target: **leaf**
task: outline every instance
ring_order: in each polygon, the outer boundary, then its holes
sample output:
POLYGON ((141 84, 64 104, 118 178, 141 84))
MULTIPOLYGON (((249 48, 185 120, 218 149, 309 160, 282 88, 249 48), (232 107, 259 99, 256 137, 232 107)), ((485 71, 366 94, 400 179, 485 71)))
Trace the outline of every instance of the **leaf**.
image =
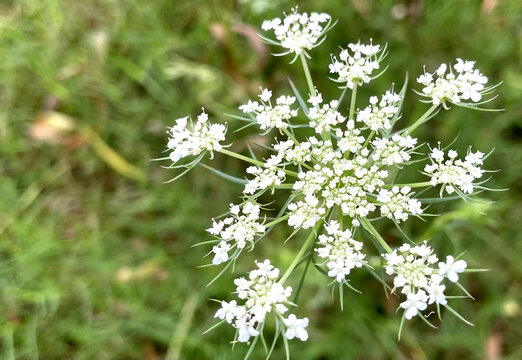
POLYGON ((205 164, 201 164, 202 166, 211 171, 219 176, 224 178, 234 183, 243 185, 247 183, 248 181, 244 179, 241 179, 225 173, 221 171, 209 166, 205 164))
POLYGON ((296 98, 301 107, 305 113, 306 114, 308 114, 308 108, 305 101, 303 99, 298 90, 290 78, 288 78, 288 80, 296 98))

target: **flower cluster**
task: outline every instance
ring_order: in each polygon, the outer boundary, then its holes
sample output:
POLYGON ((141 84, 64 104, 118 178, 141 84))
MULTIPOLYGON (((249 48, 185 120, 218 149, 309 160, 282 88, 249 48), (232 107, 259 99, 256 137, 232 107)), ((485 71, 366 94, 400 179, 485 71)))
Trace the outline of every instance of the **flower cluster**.
POLYGON ((466 194, 471 194, 474 188, 473 183, 474 180, 482 177, 484 170, 478 165, 483 165, 483 153, 479 151, 474 153, 469 151, 464 161, 457 159, 458 153, 454 150, 449 150, 447 154, 447 159, 445 159, 445 152, 435 147, 430 154, 431 164, 427 164, 424 169, 425 174, 431 177, 430 185, 435 186, 442 183, 443 187, 441 191, 444 190, 449 194, 459 190, 466 194))
POLYGON ((244 204, 241 209, 239 205, 230 204, 230 210, 231 216, 219 221, 213 221, 213 226, 206 230, 211 234, 220 238, 221 240, 218 245, 213 247, 212 252, 214 253, 213 264, 217 265, 227 261, 229 258, 228 251, 235 247, 240 250, 244 249, 247 242, 253 245, 256 236, 265 233, 265 226, 260 223, 260 206, 249 201, 244 204))
MULTIPOLYGON (((245 301, 243 305, 238 305, 236 300, 229 302, 222 301, 220 309, 216 312, 215 317, 225 321, 230 324, 238 330, 238 341, 243 342, 248 342, 250 337, 259 335, 264 323, 267 314, 273 311, 281 316, 288 312, 288 306, 292 304, 288 299, 292 292, 292 288, 282 286, 277 280, 279 276, 279 270, 272 265, 268 259, 263 262, 256 262, 257 268, 249 272, 248 278, 238 278, 234 281, 238 298, 245 301)), ((283 321, 286 328, 285 336, 289 339, 296 337, 303 341, 307 341, 308 335, 305 329, 308 324, 308 318, 299 319, 293 314, 291 314, 283 321)))
POLYGON ((404 316, 408 320, 425 310, 430 304, 447 305, 447 300, 444 293, 446 286, 442 283, 446 278, 451 282, 458 282, 458 274, 463 272, 467 268, 467 263, 463 260, 457 260, 456 262, 452 256, 448 256, 446 262, 439 262, 437 269, 435 265, 439 260, 431 247, 424 243, 417 246, 412 246, 405 244, 398 249, 389 254, 384 254, 386 274, 391 275, 395 275, 393 280, 394 290, 401 289, 401 293, 407 295, 407 300, 401 303, 399 306, 405 310, 404 316))
POLYGON ((380 162, 385 165, 403 164, 411 159, 410 152, 414 149, 417 142, 417 139, 408 135, 404 136, 396 134, 389 138, 377 138, 372 143, 374 150, 372 157, 374 161, 380 162))
POLYGON ((243 192, 246 194, 253 194, 259 190, 264 190, 276 186, 281 185, 285 178, 285 172, 277 166, 281 161, 281 158, 277 156, 273 156, 268 159, 265 164, 264 169, 257 166, 252 166, 246 169, 247 173, 256 176, 246 184, 243 192))
POLYGON ((293 12, 285 16, 283 20, 279 18, 275 18, 271 20, 264 21, 261 28, 266 31, 273 30, 276 38, 279 42, 280 46, 289 50, 284 54, 293 53, 298 55, 307 50, 310 50, 322 42, 322 38, 329 27, 321 25, 330 21, 332 17, 325 13, 316 13, 314 12, 309 15, 306 13, 297 13, 297 9, 293 9, 293 12))
MULTIPOLYGON (((318 45, 329 28, 330 16, 325 14, 298 14, 295 10, 283 20, 277 18, 263 24, 264 30, 274 30, 278 42, 263 38, 270 43, 280 46, 300 57, 309 93, 308 104, 291 82, 294 96, 282 96, 273 101, 272 91, 262 88, 259 97, 238 108, 249 117, 233 116, 258 127, 264 135, 277 128, 275 142, 261 142, 259 148, 250 148, 250 156, 236 153, 219 145, 224 139, 225 125, 207 125, 207 117, 204 112, 193 127, 187 128, 187 118, 179 119, 170 132, 169 147, 174 162, 185 156, 197 155, 204 151, 216 151, 246 162, 247 180, 207 166, 213 172, 237 184, 244 184, 242 205, 231 205, 229 217, 214 222, 208 232, 215 236, 212 241, 213 264, 227 263, 219 276, 236 261, 247 244, 253 248, 256 241, 278 241, 266 235, 278 224, 287 224, 292 237, 302 229, 307 230, 308 235, 283 275, 267 260, 261 263, 244 278, 236 279, 237 295, 243 302, 240 306, 237 301, 223 302, 215 316, 237 328, 237 341, 248 342, 253 337, 252 348, 260 337, 264 344, 263 329, 268 313, 273 313, 277 328, 273 343, 282 335, 287 339, 297 338, 306 341, 308 318, 299 319, 293 314, 286 316, 295 305, 288 300, 292 292, 292 287, 282 286, 302 270, 300 290, 306 278, 309 265, 298 268, 299 263, 312 263, 342 289, 350 287, 350 275, 355 268, 362 268, 379 278, 378 272, 372 270, 381 262, 372 260, 372 266, 366 262, 371 250, 363 246, 364 232, 373 239, 376 250, 382 257, 386 273, 393 276, 393 293, 407 297, 399 306, 404 310, 404 319, 411 319, 434 304, 439 312, 441 305, 462 319, 448 304, 449 296, 445 295, 447 285, 458 281, 460 273, 466 271, 467 263, 449 256, 441 263, 432 248, 425 243, 418 245, 403 245, 394 250, 373 225, 382 219, 393 222, 405 237, 401 227, 412 218, 427 216, 423 210, 431 203, 455 200, 455 196, 444 195, 455 193, 470 203, 475 188, 486 189, 481 183, 473 183, 486 172, 482 168, 486 155, 469 150, 464 160, 458 159, 457 151, 422 147, 412 135, 416 128, 430 120, 450 101, 465 107, 468 99, 476 104, 489 89, 484 88, 487 79, 475 68, 473 62, 459 60, 450 72, 444 63, 436 72, 438 78, 426 73, 418 78, 425 87, 422 93, 432 99, 432 107, 402 130, 396 128, 407 90, 406 84, 397 95, 393 87, 380 96, 358 99, 357 88, 377 77, 375 73, 386 53, 380 45, 353 43, 331 60, 330 72, 337 75, 334 81, 342 83, 340 94, 327 103, 314 84, 307 64, 308 50, 318 45), (406 167, 429 158, 422 171, 431 181, 412 180, 400 184, 396 179, 406 177, 402 172, 406 167), (262 213, 261 201, 277 192, 282 196, 266 204, 284 204, 275 216, 262 213), (436 191, 441 184, 438 199, 419 195, 436 191), (369 103, 363 110, 357 109, 357 103, 369 103), (351 88, 351 97, 344 95, 351 88), (350 98, 350 105, 342 103, 350 98)), ((297 302, 300 291, 296 291, 293 301, 297 302)))
POLYGON ((347 119, 343 116, 337 111, 338 104, 338 100, 332 100, 330 103, 321 105, 323 103, 322 94, 317 94, 307 101, 313 105, 313 107, 309 108, 308 117, 310 120, 309 124, 311 128, 314 128, 316 133, 321 133, 325 131, 329 132, 334 127, 342 123, 347 119))
POLYGON ((395 114, 397 113, 398 109, 397 105, 401 99, 400 96, 392 91, 387 91, 380 100, 375 96, 370 97, 370 105, 358 112, 356 120, 365 124, 371 131, 385 130, 389 130, 392 125, 390 121, 395 114))
POLYGON ((382 216, 395 220, 398 222, 407 220, 409 215, 417 215, 422 214, 423 211, 421 207, 422 205, 419 200, 411 198, 412 194, 410 186, 405 186, 399 189, 399 186, 394 186, 391 190, 381 189, 379 192, 377 199, 381 204, 380 209, 382 216))
POLYGON ((343 231, 340 228, 340 223, 334 220, 324 227, 328 235, 322 234, 318 237, 319 247, 315 250, 319 257, 326 259, 325 264, 328 269, 328 276, 335 278, 339 282, 343 282, 350 273, 353 268, 361 268, 366 262, 364 259, 366 255, 361 252, 363 244, 353 239, 351 231, 347 229, 343 231))
POLYGON ((378 56, 381 51, 380 45, 366 44, 362 44, 360 42, 347 44, 349 49, 343 49, 339 55, 339 59, 332 55, 332 63, 329 65, 330 73, 338 75, 336 81, 351 89, 352 89, 356 86, 371 82, 373 72, 379 68, 379 63, 382 59, 383 56, 378 56))
POLYGON ((197 122, 191 126, 188 126, 189 117, 180 118, 176 120, 176 124, 168 130, 169 140, 167 146, 170 152, 169 158, 175 163, 181 159, 190 156, 196 156, 205 151, 219 151, 223 148, 220 143, 225 140, 226 126, 222 124, 208 124, 208 117, 203 108, 203 112, 197 117, 197 122))
POLYGON ((262 130, 269 130, 273 128, 287 128, 289 120, 297 116, 298 112, 297 109, 292 109, 291 107, 295 102, 297 98, 290 96, 281 96, 276 99, 276 106, 271 105, 272 91, 265 89, 261 89, 262 91, 259 97, 261 101, 261 105, 259 102, 250 100, 247 104, 240 106, 239 109, 245 113, 250 114, 255 114, 255 119, 260 126, 262 130))
POLYGON ((434 74, 426 72, 417 78, 417 82, 423 85, 422 94, 429 98, 431 102, 435 105, 443 104, 447 101, 456 104, 470 100, 475 103, 479 102, 482 98, 482 93, 485 92, 485 85, 488 80, 479 70, 474 68, 475 61, 467 61, 457 58, 457 63, 453 66, 454 72, 452 71, 451 67, 446 64, 441 64, 434 74))

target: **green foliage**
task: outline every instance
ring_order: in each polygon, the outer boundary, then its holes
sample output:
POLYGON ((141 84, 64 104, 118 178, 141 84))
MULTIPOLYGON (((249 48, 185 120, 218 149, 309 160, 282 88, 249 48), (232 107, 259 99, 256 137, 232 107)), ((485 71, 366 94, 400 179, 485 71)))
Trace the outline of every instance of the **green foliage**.
MULTIPOLYGON (((126 1, 20 0, 0 3, 0 332, 0 359, 242 359, 248 350, 238 345, 231 351, 231 331, 202 332, 212 326, 216 305, 207 298, 226 298, 233 289, 230 277, 223 276, 210 287, 204 287, 219 271, 213 268, 198 268, 207 249, 190 245, 208 238, 203 229, 239 195, 242 188, 201 167, 171 185, 162 184, 175 175, 149 159, 160 158, 165 147, 165 129, 174 119, 206 107, 210 115, 228 122, 233 130, 243 125, 222 113, 236 114, 237 105, 256 94, 260 83, 291 95, 288 75, 300 90, 307 88, 299 68, 287 66, 290 59, 269 57, 270 50, 260 45, 252 27, 294 5, 284 0, 264 14, 251 13, 248 6, 228 1, 126 1)), ((401 318, 395 313, 397 298, 384 299, 384 288, 366 273, 354 274, 353 282, 366 296, 345 292, 343 312, 325 287, 328 281, 312 267, 308 270, 311 282, 301 288, 299 315, 310 314, 313 320, 307 345, 288 344, 295 359, 521 359, 522 243, 520 220, 522 216, 522 75, 521 4, 516 1, 433 1, 299 1, 302 11, 325 11, 340 19, 322 46, 312 51, 311 73, 321 92, 326 90, 329 53, 358 39, 389 44, 388 69, 377 84, 358 89, 361 108, 370 91, 384 91, 388 85, 402 86, 407 71, 411 88, 424 63, 429 69, 458 57, 473 59, 492 83, 503 81, 491 106, 507 109, 503 113, 475 112, 458 108, 440 113, 417 133, 424 141, 458 138, 454 146, 462 151, 467 143, 486 152, 495 147, 486 167, 502 170, 492 176, 491 186, 510 190, 483 195, 497 201, 483 209, 485 217, 465 204, 433 203, 429 211, 448 210, 452 211, 427 223, 409 221, 403 231, 416 240, 428 238, 449 253, 466 251, 466 259, 472 268, 490 268, 489 272, 467 274, 464 281, 476 301, 460 302, 456 310, 476 325, 470 328, 445 310, 443 327, 436 331, 418 321, 404 325, 401 342, 396 341, 401 318)), ((290 264, 291 250, 305 239, 296 237, 282 246, 289 233, 277 226, 259 245, 278 264, 290 264)), ((417 117, 427 109, 408 89, 401 123, 417 117)), ((211 167, 241 176, 239 160, 223 161, 218 154, 211 167)), ((391 244, 401 235, 392 223, 380 230, 391 244)), ((237 273, 246 271, 255 255, 249 254, 236 266, 237 273)), ((256 144, 254 128, 228 135, 237 138, 248 136, 256 144)), ((276 344, 273 358, 285 358, 284 344, 276 344)), ((250 358, 263 358, 261 345, 250 358)), ((234 151, 247 151, 240 141, 234 151)), ((279 330, 265 327, 267 336, 279 330)), ((254 150, 262 156, 262 146, 254 150)))

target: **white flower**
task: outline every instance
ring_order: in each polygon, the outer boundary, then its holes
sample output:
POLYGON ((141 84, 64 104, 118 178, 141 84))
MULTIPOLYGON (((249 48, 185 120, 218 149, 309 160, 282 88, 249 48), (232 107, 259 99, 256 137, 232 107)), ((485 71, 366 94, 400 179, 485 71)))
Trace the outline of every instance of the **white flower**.
POLYGON ((227 261, 229 257, 227 252, 231 249, 231 245, 224 241, 221 241, 218 246, 214 246, 212 250, 212 251, 215 255, 213 259, 213 263, 214 265, 218 265, 222 263, 227 261))
POLYGON ((232 247, 228 242, 233 241, 235 246, 239 249, 243 249, 247 242, 253 244, 255 237, 265 232, 265 227, 259 222, 260 216, 260 206, 249 201, 244 204, 240 212, 239 206, 230 203, 230 211, 232 215, 218 222, 214 221, 212 227, 206 230, 211 234, 220 237, 223 241, 220 242, 219 246, 214 246, 212 251, 216 254, 212 263, 219 264, 228 260, 228 252, 232 247))
POLYGON ((307 101, 314 105, 310 108, 307 115, 310 120, 309 124, 311 128, 314 128, 316 133, 321 133, 324 131, 328 132, 338 125, 342 123, 347 119, 343 116, 337 111, 338 104, 338 100, 334 100, 327 104, 323 104, 321 107, 322 99, 321 94, 312 97, 307 101))
POLYGON ((391 219, 395 219, 397 222, 406 221, 409 214, 418 215, 422 213, 421 204, 419 200, 411 198, 411 188, 407 186, 400 188, 398 186, 394 186, 391 190, 381 189, 379 192, 377 199, 381 204, 380 208, 381 210, 381 215, 391 219))
POLYGON ((448 151, 448 159, 444 160, 444 152, 438 148, 434 148, 430 155, 432 163, 425 166, 424 173, 431 177, 430 185, 435 186, 438 184, 443 184, 444 188, 448 194, 452 194, 458 188, 464 193, 471 194, 474 188, 473 183, 474 180, 482 177, 484 170, 479 167, 482 163, 483 153, 479 152, 473 153, 468 150, 468 154, 464 161, 456 159, 457 153, 453 150, 448 151))
POLYGON ((447 300, 444 294, 446 287, 445 285, 435 284, 433 284, 429 286, 429 292, 428 290, 429 296, 428 303, 431 304, 436 303, 441 305, 445 305, 447 304, 447 300))
POLYGON ((306 141, 298 144, 295 144, 293 140, 287 140, 274 145, 273 146, 276 151, 278 151, 278 157, 287 161, 295 165, 299 164, 303 164, 312 160, 312 156, 311 151, 312 144, 306 141))
POLYGON ((283 20, 276 18, 272 20, 263 21, 262 28, 264 31, 273 30, 276 38, 280 42, 280 46, 289 50, 284 54, 291 53, 298 55, 307 50, 311 50, 320 43, 325 32, 329 26, 324 27, 320 24, 327 22, 331 19, 330 15, 323 13, 319 14, 314 12, 309 15, 306 13, 297 13, 297 9, 293 9, 293 12, 285 16, 283 20))
MULTIPOLYGON (((225 320, 238 330, 238 341, 243 342, 248 342, 251 337, 259 336, 259 325, 264 322, 268 313, 274 311, 282 315, 288 311, 287 305, 292 292, 292 287, 285 287, 277 281, 280 271, 272 265, 268 259, 261 262, 256 262, 257 268, 249 272, 247 279, 242 277, 234 280, 236 287, 236 291, 238 298, 244 300, 244 304, 239 306, 235 300, 228 303, 223 301, 220 309, 216 312, 215 317, 225 320)), ((294 316, 290 315, 285 321, 287 328, 287 338, 291 339, 297 337, 305 342, 307 335, 305 328, 308 323, 308 319, 298 319, 294 316)))
POLYGON ((445 276, 452 282, 457 282, 459 278, 457 273, 463 273, 467 266, 466 260, 459 260, 455 261, 453 256, 449 255, 446 259, 446 262, 439 262, 439 273, 441 276, 445 276))
POLYGON ((407 320, 410 320, 412 317, 417 315, 421 311, 425 310, 427 307, 427 302, 426 304, 427 298, 426 293, 421 290, 417 293, 409 293, 407 296, 407 300, 400 304, 401 308, 405 309, 405 313, 404 315, 407 320))
POLYGON ((216 313, 214 317, 222 320, 226 320, 227 323, 231 323, 234 318, 236 317, 237 311, 237 301, 233 300, 229 302, 223 301, 221 303, 221 307, 216 313))
POLYGON ((189 117, 180 118, 176 120, 176 124, 171 128, 167 132, 169 136, 167 148, 171 151, 169 157, 175 163, 181 159, 190 156, 196 156, 205 151, 219 151, 223 148, 220 143, 225 140, 226 126, 222 124, 207 124, 208 117, 203 108, 203 112, 197 117, 197 122, 188 126, 189 117))
POLYGON ((439 260, 435 257, 429 258, 433 251, 430 247, 424 243, 420 245, 412 247, 405 243, 399 250, 395 250, 390 254, 384 254, 383 256, 386 261, 385 267, 387 274, 391 275, 395 274, 394 283, 394 288, 402 288, 403 293, 411 292, 411 288, 426 288, 429 284, 432 276, 435 272, 432 263, 439 260))
POLYGON ((290 340, 297 338, 305 342, 308 338, 308 334, 305 328, 307 327, 309 322, 308 318, 298 319, 294 314, 290 314, 287 319, 284 319, 284 323, 286 327, 285 337, 290 340))
POLYGON ((290 96, 281 96, 277 98, 275 106, 271 104, 270 100, 272 96, 272 92, 266 89, 261 89, 261 93, 259 96, 263 104, 259 104, 257 101, 249 101, 246 105, 242 105, 238 108, 245 113, 253 113, 256 121, 262 130, 268 130, 274 128, 286 128, 288 125, 287 121, 297 116, 299 110, 290 108, 295 102, 297 98, 290 96))
POLYGON ((447 101, 457 104, 469 100, 475 103, 480 101, 488 79, 476 69, 474 69, 475 62, 471 61, 467 61, 457 58, 457 62, 453 67, 456 73, 451 70, 447 73, 448 66, 445 64, 441 64, 435 73, 437 77, 435 81, 432 74, 426 73, 417 78, 417 82, 425 86, 422 90, 424 96, 431 98, 432 104, 437 105, 447 101))
POLYGON ((385 138, 377 138, 372 143, 375 151, 372 157, 374 161, 378 161, 384 165, 392 165, 405 163, 411 159, 410 153, 417 143, 417 139, 413 138, 410 136, 402 136, 396 133, 391 139, 385 138))
POLYGON ((361 251, 362 247, 362 243, 353 239, 352 234, 350 230, 340 231, 340 227, 338 221, 332 220, 329 225, 325 225, 325 229, 328 235, 321 234, 319 237, 319 247, 315 249, 319 257, 326 259, 326 265, 329 270, 328 276, 335 278, 339 282, 343 281, 353 268, 360 268, 366 263, 365 256, 361 251))
POLYGON ((234 325, 238 330, 238 341, 245 343, 249 341, 250 337, 254 337, 259 335, 259 331, 254 327, 258 324, 255 318, 248 315, 245 315, 244 317, 237 319, 234 325))
POLYGON ((273 154, 265 163, 265 169, 256 166, 252 166, 246 169, 246 172, 249 174, 254 175, 254 178, 248 181, 244 188, 243 193, 248 194, 253 194, 259 190, 263 190, 277 186, 282 184, 285 179, 285 171, 281 169, 277 166, 281 163, 281 159, 273 154))
POLYGON ((380 102, 378 102, 376 97, 370 100, 370 105, 358 112, 356 120, 358 122, 362 122, 367 125, 369 129, 373 131, 384 130, 389 130, 392 126, 390 121, 397 112, 398 110, 398 104, 400 100, 400 96, 392 91, 387 91, 381 98, 380 102))
POLYGON ((367 45, 361 44, 360 41, 356 44, 352 43, 347 46, 351 50, 343 49, 339 55, 339 58, 332 56, 332 62, 329 66, 330 72, 339 76, 335 81, 340 83, 344 83, 346 87, 352 89, 357 85, 370 82, 373 72, 379 68, 379 61, 383 58, 377 56, 381 49, 379 45, 374 45, 371 43, 367 45))
POLYGON ((362 130, 355 128, 355 124, 353 118, 346 122, 346 131, 342 131, 341 129, 336 129, 336 137, 338 138, 337 145, 339 149, 343 154, 347 152, 355 153, 362 149, 362 145, 365 141, 365 137, 360 135, 362 130))
POLYGON ((310 195, 305 198, 305 201, 299 201, 296 203, 292 203, 288 205, 288 210, 290 211, 288 220, 288 224, 296 229, 301 227, 304 229, 311 228, 325 215, 326 211, 323 207, 318 207, 319 201, 317 198, 312 195, 310 195))

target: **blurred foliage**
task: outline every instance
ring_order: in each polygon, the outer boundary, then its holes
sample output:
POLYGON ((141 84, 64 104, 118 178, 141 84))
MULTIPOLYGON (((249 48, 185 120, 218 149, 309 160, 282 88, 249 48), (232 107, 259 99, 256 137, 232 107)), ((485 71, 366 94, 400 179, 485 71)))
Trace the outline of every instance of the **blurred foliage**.
MULTIPOLYGON (((145 1, 4 0, 0 5, 0 327, 0 359, 242 359, 246 348, 237 345, 232 352, 229 342, 234 333, 229 329, 201 335, 212 324, 215 305, 207 298, 226 298, 234 286, 229 275, 205 288, 217 269, 199 268, 206 250, 190 246, 206 238, 204 228, 239 195, 241 189, 199 167, 175 184, 161 184, 174 175, 149 159, 160 157, 165 146, 165 129, 173 120, 205 106, 211 115, 227 121, 221 114, 231 113, 263 84, 288 93, 287 75, 301 85, 305 84, 298 67, 287 65, 288 58, 273 58, 255 34, 263 19, 271 18, 296 5, 292 0, 266 1, 169 0, 145 1)), ((492 83, 503 81, 493 106, 506 109, 503 113, 488 113, 457 109, 441 113, 418 133, 426 141, 444 140, 448 143, 458 135, 456 146, 463 151, 469 143, 485 152, 496 148, 486 165, 496 172, 490 184, 509 191, 484 195, 495 201, 482 217, 466 204, 456 203, 435 208, 448 213, 426 224, 411 223, 405 230, 421 239, 429 236, 440 253, 466 252, 466 258, 473 268, 491 268, 489 272, 466 275, 465 281, 476 301, 458 300, 458 311, 476 323, 472 328, 446 313, 440 329, 436 331, 417 321, 408 324, 399 343, 396 338, 400 317, 395 314, 397 298, 385 299, 382 287, 363 271, 353 275, 364 295, 345 294, 344 312, 332 298, 321 275, 312 272, 302 294, 298 315, 309 314, 311 341, 291 344, 294 359, 521 359, 522 247, 522 6, 517 0, 400 0, 307 0, 298 2, 302 11, 327 11, 340 20, 323 45, 314 51, 311 67, 318 88, 327 93, 337 91, 326 75, 330 52, 357 39, 389 44, 388 70, 378 82, 362 89, 359 107, 371 93, 384 91, 393 83, 401 86, 407 71, 412 79, 422 72, 422 63, 429 69, 458 57, 473 59, 492 83)), ((280 240, 288 235, 281 226, 257 249, 285 268, 299 239, 283 247, 280 240)), ((402 121, 419 116, 426 107, 409 91, 402 121)), ((242 164, 217 157, 213 166, 240 174, 242 164)), ((255 256, 249 253, 235 271, 246 272, 255 256)), ((382 230, 393 244, 400 236, 392 226, 382 230)), ((235 150, 244 151, 244 141, 237 142, 235 150)), ((230 133, 231 138, 243 138, 245 133, 230 133)))

